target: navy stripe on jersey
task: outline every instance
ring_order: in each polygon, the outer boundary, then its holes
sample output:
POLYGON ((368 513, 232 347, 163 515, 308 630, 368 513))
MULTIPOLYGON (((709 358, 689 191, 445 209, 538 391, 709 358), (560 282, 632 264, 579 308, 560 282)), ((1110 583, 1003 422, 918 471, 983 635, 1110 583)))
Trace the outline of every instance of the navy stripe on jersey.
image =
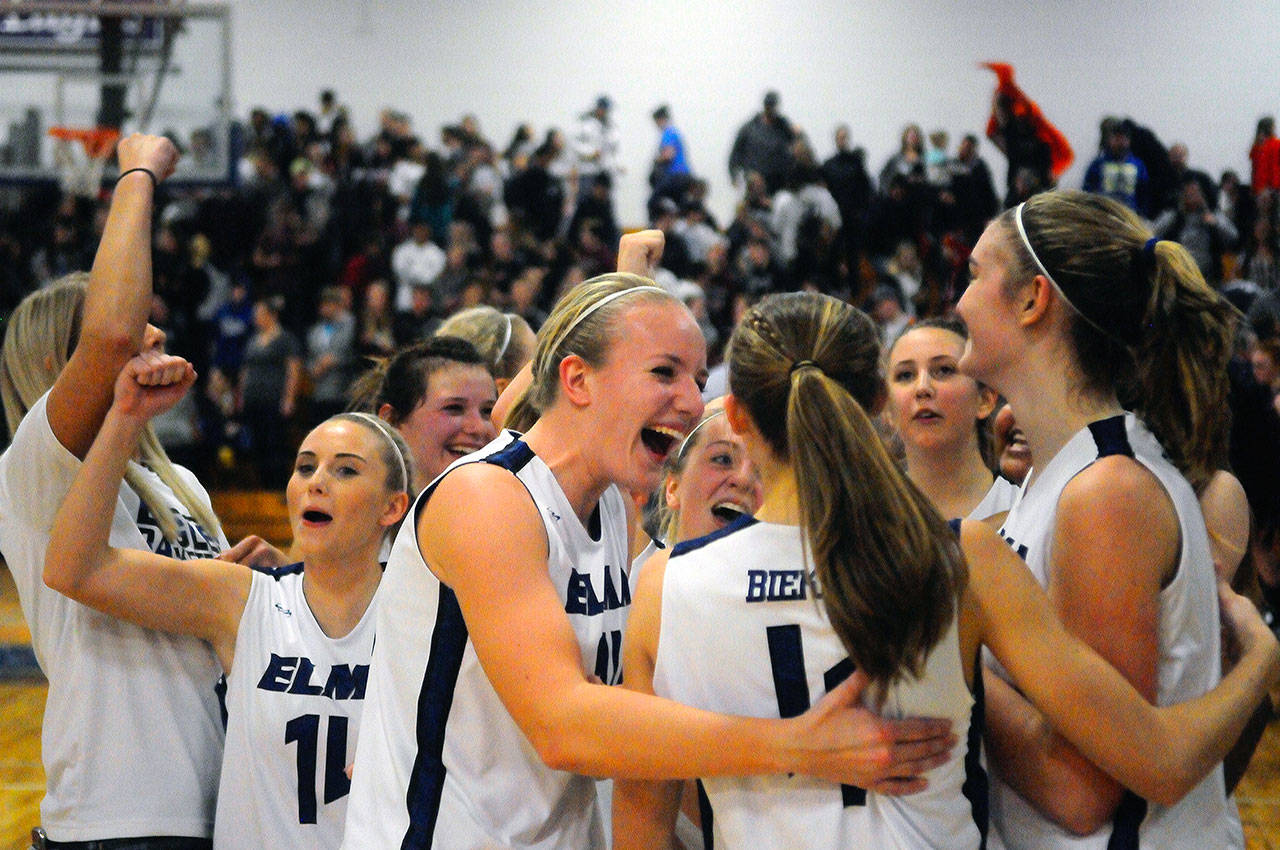
POLYGON ((688 553, 729 535, 737 531, 755 524, 759 521, 747 514, 739 517, 724 527, 706 535, 678 543, 672 548, 670 556, 673 557, 688 553))
POLYGON ((250 568, 269 577, 278 582, 285 576, 304 573, 304 565, 301 561, 297 563, 278 567, 263 567, 251 566, 250 568))
POLYGON ((1092 435, 1100 457, 1119 455, 1133 457, 1134 453, 1129 443, 1127 436, 1124 415, 1120 415, 1090 423, 1087 427, 1092 435))
POLYGON ((535 455, 528 445, 521 439, 517 439, 500 450, 483 458, 482 462, 500 466, 514 473, 519 472, 535 455))
POLYGON ((406 802, 410 823, 401 845, 402 850, 424 850, 431 847, 446 773, 442 758, 446 728, 461 664, 468 641, 468 631, 455 595, 448 587, 441 585, 436 621, 431 640, 431 650, 419 696, 417 712, 417 752, 410 778, 406 802))
MULTIPOLYGON (((966 743, 965 766, 965 779, 961 788, 963 794, 970 802, 973 820, 979 832, 980 838, 979 850, 986 850, 989 825, 989 781, 981 759, 982 743, 985 721, 985 700, 981 656, 980 652, 975 658, 974 668, 973 703, 966 743)), ((958 528, 959 520, 953 520, 958 528)))
POLYGON ((696 787, 701 824, 701 828, 704 846, 704 850, 714 850, 714 832, 713 825, 714 817, 711 803, 707 794, 702 779, 696 781, 696 787))
POLYGON ((1147 801, 1130 791, 1126 790, 1113 818, 1112 833, 1107 845, 1107 850, 1137 850, 1140 846, 1140 828, 1146 816, 1148 807, 1147 801))

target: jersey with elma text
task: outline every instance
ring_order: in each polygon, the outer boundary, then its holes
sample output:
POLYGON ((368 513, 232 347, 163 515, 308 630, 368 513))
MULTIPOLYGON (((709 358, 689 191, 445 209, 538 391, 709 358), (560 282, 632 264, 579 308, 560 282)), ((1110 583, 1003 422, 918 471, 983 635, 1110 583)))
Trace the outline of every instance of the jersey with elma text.
POLYGON ((543 850, 589 850, 605 847, 594 779, 547 768, 508 713, 481 668, 453 591, 433 576, 418 546, 415 521, 438 481, 463 464, 483 462, 505 467, 525 486, 544 523, 549 547, 548 573, 579 644, 584 670, 610 685, 621 681, 621 641, 631 597, 625 573, 628 562, 626 511, 622 494, 611 486, 600 499, 595 533, 580 522, 551 471, 514 432, 504 432, 487 447, 457 462, 420 495, 396 539, 382 584, 377 641, 343 847, 349 850, 375 849, 536 848, 543 850))
POLYGON ((340 846, 351 784, 345 771, 354 760, 374 641, 374 624, 381 588, 374 595, 358 624, 344 637, 326 636, 310 609, 303 593, 303 564, 254 572, 246 605, 239 624, 231 670, 226 687, 227 733, 214 836, 215 850, 252 847, 315 850, 340 846))
MULTIPOLYGON (((1000 532, 1042 585, 1048 587, 1054 566, 1050 558, 1058 501, 1069 481, 1100 457, 1117 454, 1133 457, 1157 477, 1176 510, 1181 534, 1181 552, 1176 574, 1160 595, 1157 705, 1170 705, 1198 697, 1214 687, 1220 679, 1219 620, 1215 572, 1202 513, 1192 488, 1165 456, 1156 438, 1135 416, 1128 414, 1095 421, 1079 431, 1042 469, 1033 472, 1000 532)), ((1126 792, 1111 824, 1089 836, 1077 837, 1041 815, 993 771, 991 807, 994 846, 1017 850, 1071 848, 1153 847, 1186 850, 1193 848, 1241 848, 1244 842, 1234 803, 1226 798, 1220 765, 1174 806, 1160 806, 1126 792)), ((988 656, 988 663, 999 675, 1009 678, 1001 666, 988 656)))
MULTIPOLYGON (((675 546, 663 579, 660 634, 652 684, 657 695, 718 713, 759 717, 791 717, 802 713, 855 670, 822 607, 803 549, 801 528, 741 518, 715 533, 675 546)), ((878 712, 887 717, 924 716, 950 718, 959 741, 947 762, 929 772, 927 790, 895 798, 798 775, 703 778, 703 826, 715 848, 935 848, 941 850, 980 848, 986 827, 986 780, 980 757, 980 709, 965 680, 954 617, 942 640, 930 650, 921 679, 908 676, 891 686, 878 712)))

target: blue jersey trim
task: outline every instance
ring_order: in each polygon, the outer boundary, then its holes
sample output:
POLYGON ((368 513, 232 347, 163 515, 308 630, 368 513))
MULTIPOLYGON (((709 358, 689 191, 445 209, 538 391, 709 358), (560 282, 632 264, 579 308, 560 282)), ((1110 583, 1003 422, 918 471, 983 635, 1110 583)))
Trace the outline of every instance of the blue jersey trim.
POLYGON ((500 450, 481 459, 482 462, 500 466, 514 473, 518 472, 534 458, 534 453, 523 439, 517 439, 500 450))
POLYGON ((963 796, 969 800, 974 824, 977 828, 980 836, 979 850, 986 850, 989 829, 989 779, 982 762, 982 745, 985 722, 985 696, 980 652, 975 658, 974 669, 973 702, 964 758, 965 779, 961 787, 963 796))
POLYGON ((1100 457, 1119 455, 1134 457, 1134 453, 1128 441, 1125 424, 1124 415, 1118 415, 1109 418, 1089 423, 1088 428, 1092 435, 1100 457))
POLYGON ((706 535, 676 544, 671 550, 670 557, 674 557, 694 551, 715 541, 723 538, 735 532, 753 525, 759 521, 747 514, 736 519, 726 526, 706 535))
POLYGON ((278 567, 261 567, 251 566, 250 568, 255 571, 267 576, 278 582, 284 577, 291 575, 302 574, 304 571, 304 565, 301 561, 297 563, 278 567))
POLYGON ((1148 806, 1147 801, 1126 789, 1113 818, 1111 835, 1107 845, 1107 850, 1138 850, 1140 846, 1140 828, 1147 814, 1148 806))
POLYGON ((442 757, 447 723, 463 657, 468 641, 468 631, 454 593, 441 584, 436 620, 431 640, 431 650, 419 695, 417 710, 417 753, 411 773, 406 798, 409 825, 401 845, 402 850, 425 850, 432 847, 446 773, 442 757))

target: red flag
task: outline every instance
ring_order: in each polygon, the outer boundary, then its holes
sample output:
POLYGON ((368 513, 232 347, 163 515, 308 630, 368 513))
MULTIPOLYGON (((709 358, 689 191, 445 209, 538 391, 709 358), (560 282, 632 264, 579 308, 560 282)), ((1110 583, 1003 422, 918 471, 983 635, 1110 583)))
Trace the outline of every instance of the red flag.
MULTIPOLYGON (((1008 97, 1012 117, 1029 117, 1038 138, 1049 146, 1052 174, 1055 180, 1069 167, 1074 158, 1073 150, 1065 135, 1046 119, 1036 102, 1029 98, 1014 81, 1014 70, 1012 65, 1007 63, 985 62, 980 65, 994 72, 997 77, 996 93, 1008 97)), ((997 134, 997 121, 994 107, 987 126, 986 135, 990 138, 997 134)))

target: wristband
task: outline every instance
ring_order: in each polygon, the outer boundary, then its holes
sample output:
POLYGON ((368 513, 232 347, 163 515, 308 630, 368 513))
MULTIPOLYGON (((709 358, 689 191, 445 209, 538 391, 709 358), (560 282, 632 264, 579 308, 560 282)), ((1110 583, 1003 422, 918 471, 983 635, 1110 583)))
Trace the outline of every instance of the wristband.
POLYGON ((153 171, 144 167, 137 167, 126 170, 117 176, 117 183, 121 179, 129 174, 136 172, 141 172, 149 176, 152 182, 154 191, 158 186, 158 179, 153 171))

